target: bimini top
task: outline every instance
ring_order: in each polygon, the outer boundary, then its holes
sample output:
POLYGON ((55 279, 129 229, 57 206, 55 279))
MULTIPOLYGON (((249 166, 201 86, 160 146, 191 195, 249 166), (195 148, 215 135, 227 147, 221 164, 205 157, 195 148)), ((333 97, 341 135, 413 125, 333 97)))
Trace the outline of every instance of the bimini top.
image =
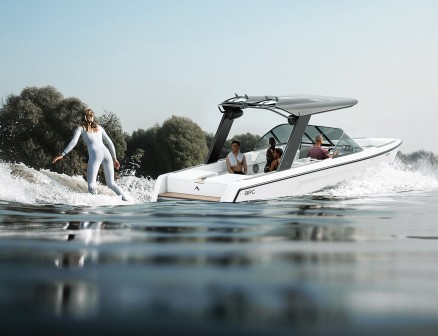
POLYGON ((309 95, 295 94, 280 96, 238 96, 236 93, 235 97, 226 100, 219 105, 219 109, 223 112, 227 110, 237 108, 241 109, 248 108, 252 108, 267 109, 279 113, 280 110, 295 116, 301 116, 315 114, 350 107, 356 105, 358 101, 355 99, 349 98, 309 95))

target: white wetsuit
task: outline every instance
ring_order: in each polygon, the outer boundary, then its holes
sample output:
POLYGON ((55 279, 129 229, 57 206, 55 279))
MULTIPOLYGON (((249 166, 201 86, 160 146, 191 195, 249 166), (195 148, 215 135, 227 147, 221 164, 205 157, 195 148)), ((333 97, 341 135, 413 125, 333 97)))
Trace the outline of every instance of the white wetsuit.
POLYGON ((114 181, 114 170, 113 161, 116 157, 115 149, 113 143, 103 128, 98 125, 98 131, 92 133, 88 132, 81 127, 76 128, 72 139, 62 153, 63 157, 75 147, 81 134, 87 146, 89 157, 87 171, 88 191, 93 194, 97 194, 96 183, 99 168, 101 164, 103 164, 105 179, 108 187, 114 191, 117 195, 121 195, 123 200, 127 200, 121 189, 114 181), (104 145, 103 141, 108 145, 110 150, 104 145))

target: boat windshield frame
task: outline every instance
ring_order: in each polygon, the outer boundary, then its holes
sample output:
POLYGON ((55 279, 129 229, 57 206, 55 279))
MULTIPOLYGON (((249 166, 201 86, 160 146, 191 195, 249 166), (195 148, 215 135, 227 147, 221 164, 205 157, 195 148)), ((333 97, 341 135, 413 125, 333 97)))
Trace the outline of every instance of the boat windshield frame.
MULTIPOLYGON (((330 150, 334 153, 336 153, 335 157, 345 156, 346 155, 355 153, 363 150, 363 148, 352 139, 343 129, 339 128, 325 126, 311 125, 307 125, 301 140, 301 147, 309 147, 315 145, 315 136, 318 134, 322 135, 323 139, 322 146, 330 150)), ((261 137, 254 147, 254 151, 257 151, 269 148, 269 138, 272 137, 276 140, 276 146, 282 146, 287 145, 289 138, 294 126, 287 123, 283 123, 276 126, 261 137)))
POLYGON ((254 108, 255 109, 264 109, 278 114, 286 118, 289 124, 294 125, 283 154, 282 158, 277 171, 283 171, 291 168, 296 154, 301 146, 301 139, 312 115, 316 114, 350 107, 357 104, 357 100, 352 98, 347 98, 297 94, 282 96, 239 96, 237 95, 224 101, 218 106, 223 115, 204 162, 206 164, 217 162, 221 152, 235 119, 240 118, 243 114, 243 110, 254 108))

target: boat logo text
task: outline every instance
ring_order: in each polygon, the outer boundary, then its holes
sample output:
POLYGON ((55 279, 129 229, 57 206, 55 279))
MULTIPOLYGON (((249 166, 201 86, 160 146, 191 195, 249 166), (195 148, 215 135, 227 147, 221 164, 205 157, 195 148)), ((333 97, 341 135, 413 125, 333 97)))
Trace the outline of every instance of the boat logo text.
POLYGON ((251 190, 246 190, 244 194, 246 196, 250 195, 254 195, 255 193, 255 189, 249 189, 251 190))

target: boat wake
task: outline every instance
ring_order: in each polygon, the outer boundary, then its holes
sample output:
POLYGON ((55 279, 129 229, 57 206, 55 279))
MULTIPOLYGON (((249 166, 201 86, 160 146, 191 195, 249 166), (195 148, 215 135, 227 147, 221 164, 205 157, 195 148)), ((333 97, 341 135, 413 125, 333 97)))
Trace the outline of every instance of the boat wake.
MULTIPOLYGON (((62 204, 76 206, 111 206, 131 204, 141 204, 149 201, 155 184, 155 179, 141 178, 133 176, 122 176, 116 181, 120 186, 130 197, 130 202, 123 202, 120 196, 115 195, 110 189, 103 185, 99 185, 98 189, 99 195, 92 195, 87 192, 87 183, 81 176, 69 176, 45 170, 38 171, 21 164, 8 164, 0 161, 0 201, 28 204, 62 204)), ((342 199, 369 197, 377 197, 404 192, 438 190, 438 167, 432 165, 426 161, 408 165, 396 161, 392 164, 385 164, 368 170, 354 179, 322 190, 311 194, 311 197, 319 198, 342 199)))
POLYGON ((118 185, 125 191, 129 198, 129 202, 122 201, 121 196, 117 196, 107 187, 103 185, 98 185, 98 195, 92 195, 87 192, 87 182, 80 176, 69 176, 45 170, 38 171, 28 167, 23 164, 13 164, 5 163, 0 161, 0 201, 7 202, 16 202, 26 204, 63 204, 75 206, 109 206, 144 203, 149 201, 153 188, 155 184, 155 180, 146 178, 140 178, 133 176, 122 176, 117 181, 118 185))
POLYGON ((408 165, 397 160, 391 164, 387 163, 367 170, 352 180, 343 182, 336 185, 311 194, 312 197, 333 198, 341 199, 350 198, 373 197, 379 197, 399 193, 415 191, 427 191, 438 190, 438 167, 432 165, 425 160, 416 162, 408 165))

